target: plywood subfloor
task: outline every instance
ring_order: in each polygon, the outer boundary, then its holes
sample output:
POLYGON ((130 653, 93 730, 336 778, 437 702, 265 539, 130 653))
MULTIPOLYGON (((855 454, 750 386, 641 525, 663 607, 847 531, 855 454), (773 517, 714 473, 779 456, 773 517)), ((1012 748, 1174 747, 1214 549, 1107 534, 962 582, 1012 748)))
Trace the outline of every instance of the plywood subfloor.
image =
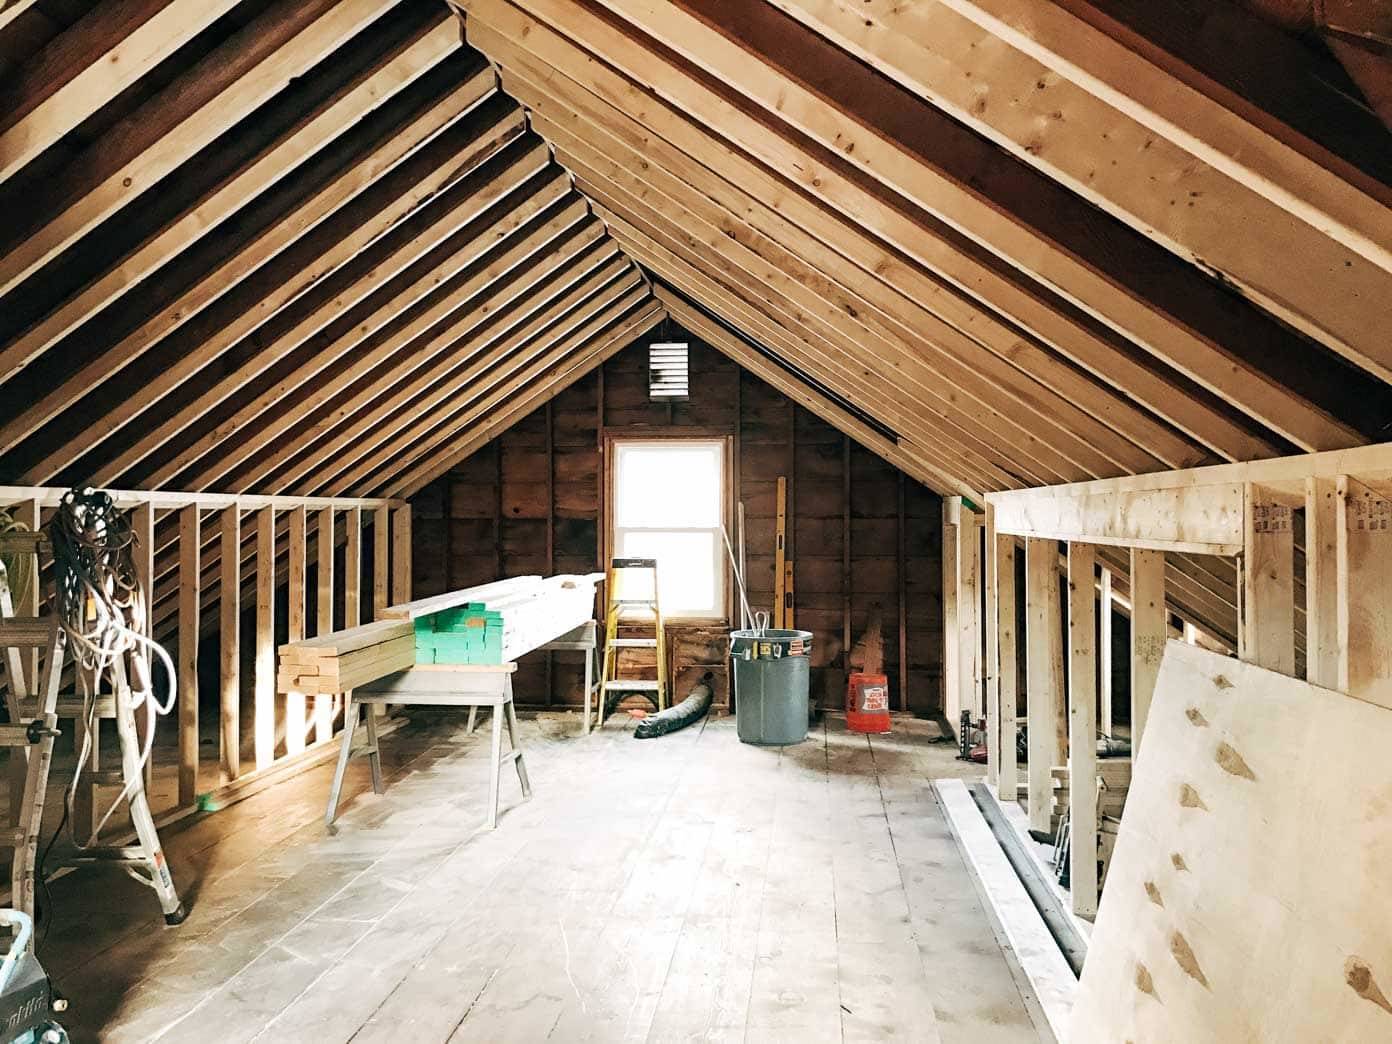
POLYGON ((166 848, 193 913, 180 929, 164 929, 151 895, 114 871, 82 871, 53 883, 59 915, 41 954, 73 1006, 65 1019, 79 1041, 479 1041, 898 1040, 984 1043, 1040 1041, 1042 1020, 1022 989, 932 795, 927 779, 960 770, 947 746, 929 744, 923 734, 868 739, 831 720, 796 748, 758 749, 738 743, 732 719, 716 719, 660 740, 634 741, 619 720, 592 737, 580 737, 573 714, 522 723, 536 796, 521 804, 514 777, 503 786, 507 810, 496 833, 480 833, 485 787, 485 733, 467 738, 457 718, 415 723, 383 741, 391 782, 386 796, 366 794, 366 761, 355 762, 340 833, 326 837, 320 820, 328 777, 322 767, 167 835, 166 848))

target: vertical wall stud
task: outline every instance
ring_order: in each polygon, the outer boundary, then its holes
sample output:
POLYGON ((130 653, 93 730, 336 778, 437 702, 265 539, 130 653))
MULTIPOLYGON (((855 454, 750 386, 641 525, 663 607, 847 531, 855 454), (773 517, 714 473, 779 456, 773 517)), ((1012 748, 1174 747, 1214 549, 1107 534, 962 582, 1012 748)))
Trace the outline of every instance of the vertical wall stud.
POLYGON ((391 604, 402 604, 412 599, 412 518, 410 504, 391 509, 392 570, 391 575, 391 604))
POLYGON ((1018 801, 1017 735, 1018 689, 1016 550, 1015 537, 1001 534, 996 538, 996 587, 998 647, 998 678, 999 704, 997 749, 1001 752, 998 770, 998 795, 1003 801, 1018 801))
POLYGON ((1156 550, 1132 548, 1131 553, 1130 591, 1132 604, 1131 625, 1131 739, 1133 758, 1138 757, 1145 725, 1154 692, 1167 636, 1167 614, 1165 603, 1164 553, 1156 550))
POLYGON ((220 674, 220 754, 222 771, 229 782, 240 777, 240 556, 241 542, 240 509, 234 505, 221 511, 219 591, 221 669, 220 674))
POLYGON ((1057 729, 1063 695, 1058 684, 1062 669, 1057 540, 1028 537, 1026 541, 1026 616, 1028 756, 1028 813, 1030 829, 1042 833, 1050 832, 1052 796, 1051 768, 1060 763, 1062 751, 1057 729))
POLYGON ((960 497, 950 496, 942 498, 942 570, 943 670, 943 712, 949 726, 955 732, 959 727, 961 691, 961 673, 959 629, 959 585, 958 581, 959 555, 958 543, 962 508, 960 497))
POLYGON ((1392 662, 1387 651, 1392 648, 1392 579, 1386 569, 1392 547, 1392 502, 1352 477, 1338 477, 1339 545, 1336 564, 1338 591, 1338 638, 1339 660, 1337 690, 1384 707, 1392 707, 1392 662))
POLYGON ((1339 544, 1338 531, 1339 516, 1337 480, 1332 478, 1307 478, 1305 494, 1306 632, 1306 677, 1311 684, 1333 689, 1339 686, 1338 603, 1337 565, 1339 544))
POLYGON ((267 506, 256 511, 256 638, 255 643, 253 743, 255 766, 259 772, 274 761, 276 706, 275 664, 275 588, 276 584, 275 537, 275 508, 267 506))
MULTIPOLYGON (((328 507, 318 511, 316 578, 317 591, 316 606, 316 635, 326 635, 334 630, 335 559, 336 545, 334 508, 328 507)), ((320 694, 313 697, 314 742, 325 742, 331 738, 333 721, 333 696, 320 694)))
POLYGON ((1074 913, 1082 917, 1095 917, 1098 904, 1096 761, 1096 740, 1097 734, 1095 549, 1092 545, 1073 543, 1068 546, 1069 721, 1070 853, 1070 887, 1074 913))
POLYGON ((201 539, 200 512, 196 503, 180 508, 179 524, 178 667, 178 736, 179 740, 178 807, 187 808, 196 803, 199 771, 199 713, 198 664, 201 600, 201 539))
MULTIPOLYGON (((307 609, 307 513, 303 505, 290 510, 288 514, 287 623, 287 642, 300 641, 306 637, 307 609)), ((307 700, 302 692, 288 692, 285 697, 284 706, 286 755, 298 754, 304 750, 307 725, 307 700)))
POLYGON ((1100 712, 1099 727, 1103 735, 1109 738, 1113 736, 1114 721, 1113 702, 1113 600, 1111 571, 1104 566, 1101 570, 1099 589, 1099 656, 1100 712))
POLYGON ((984 553, 983 568, 985 652, 982 670, 985 688, 985 713, 987 724, 987 784, 998 786, 1000 763, 1003 751, 999 745, 1001 708, 999 682, 1000 645, 999 638, 998 587, 998 550, 993 506, 988 502, 984 508, 983 522, 984 536, 984 553))
POLYGON ((1275 501, 1263 487, 1248 483, 1244 490, 1244 552, 1242 573, 1242 613, 1239 623, 1239 658, 1259 666, 1290 675, 1295 672, 1294 619, 1293 535, 1292 512, 1288 505, 1275 501))

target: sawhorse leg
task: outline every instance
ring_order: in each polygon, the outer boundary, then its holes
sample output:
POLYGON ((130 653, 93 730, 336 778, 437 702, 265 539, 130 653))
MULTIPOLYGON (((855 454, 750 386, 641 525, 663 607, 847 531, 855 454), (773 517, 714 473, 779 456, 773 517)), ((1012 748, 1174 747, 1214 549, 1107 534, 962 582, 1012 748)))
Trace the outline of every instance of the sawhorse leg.
MULTIPOLYGON (((354 701, 350 694, 345 699, 344 724, 341 733, 341 745, 325 815, 325 827, 332 832, 345 775, 360 714, 359 708, 364 705, 354 701)), ((366 705, 368 710, 367 721, 368 752, 371 766, 373 791, 378 794, 384 793, 376 722, 372 713, 372 705, 366 705)))
POLYGON ((487 828, 492 831, 496 826, 498 812, 501 766, 501 745, 503 708, 496 704, 492 706, 491 751, 487 828))
POLYGON ((522 752, 518 742, 517 734, 519 729, 511 687, 511 678, 507 682, 506 724, 512 752, 511 756, 516 768, 522 792, 524 798, 531 798, 531 788, 522 752))

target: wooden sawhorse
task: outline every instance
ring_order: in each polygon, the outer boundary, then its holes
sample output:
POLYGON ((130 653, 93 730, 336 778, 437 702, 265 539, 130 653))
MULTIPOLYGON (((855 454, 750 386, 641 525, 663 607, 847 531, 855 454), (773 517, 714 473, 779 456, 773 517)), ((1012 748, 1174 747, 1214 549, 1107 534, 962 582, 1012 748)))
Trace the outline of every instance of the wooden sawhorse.
POLYGON ((517 723, 512 686, 515 663, 496 665, 462 665, 424 664, 384 677, 352 692, 346 702, 342 742, 326 811, 325 824, 332 831, 348 759, 356 754, 366 754, 370 759, 374 794, 384 792, 375 716, 370 710, 366 716, 367 746, 356 752, 351 749, 360 705, 421 705, 470 708, 469 731, 473 730, 475 713, 479 707, 492 707, 492 726, 487 829, 496 828, 501 772, 505 761, 515 765, 524 799, 531 797, 531 788, 517 734, 517 723), (502 728, 506 724, 512 750, 502 753, 502 728))

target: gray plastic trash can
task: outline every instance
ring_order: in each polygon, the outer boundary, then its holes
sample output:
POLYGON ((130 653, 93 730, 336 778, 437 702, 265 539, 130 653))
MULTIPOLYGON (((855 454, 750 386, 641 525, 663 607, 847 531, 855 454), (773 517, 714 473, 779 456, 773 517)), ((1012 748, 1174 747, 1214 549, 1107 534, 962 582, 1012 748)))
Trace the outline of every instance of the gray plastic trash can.
POLYGON ((809 668, 813 634, 806 631, 782 629, 738 630, 731 632, 731 654, 733 659, 736 702, 737 733, 740 741, 760 745, 785 745, 798 743, 806 739, 809 716, 809 668))

